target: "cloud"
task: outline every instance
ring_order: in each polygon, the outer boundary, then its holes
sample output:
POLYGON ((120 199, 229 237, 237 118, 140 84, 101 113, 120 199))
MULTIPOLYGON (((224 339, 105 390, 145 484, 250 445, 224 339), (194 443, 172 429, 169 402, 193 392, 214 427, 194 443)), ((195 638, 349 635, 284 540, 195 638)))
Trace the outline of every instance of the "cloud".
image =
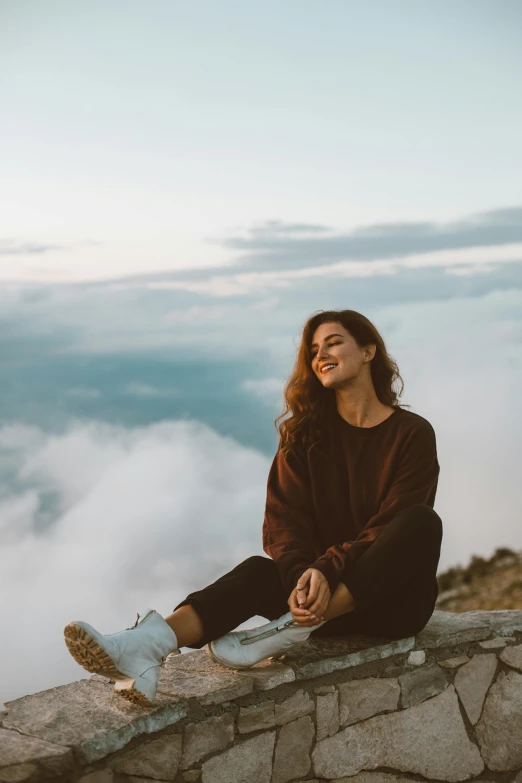
MULTIPOLYGON (((0 568, 4 585, 9 585, 9 600, 2 605, 2 627, 10 629, 12 643, 1 647, 1 669, 10 676, 2 679, 0 702, 89 675, 70 658, 63 641, 63 626, 72 619, 85 619, 106 634, 130 626, 138 611, 150 606, 166 616, 191 590, 200 589, 253 554, 262 554, 261 534, 269 459, 196 421, 169 421, 131 429, 98 422, 73 423, 59 436, 37 428, 14 423, 0 428, 1 479, 0 488, 0 568), (34 667, 34 639, 38 639, 38 667, 34 667)), ((251 627, 265 620, 250 618, 243 627, 251 627)))
POLYGON ((230 237, 223 242, 224 246, 234 250, 245 251, 239 262, 243 270, 269 270, 296 269, 347 260, 369 261, 443 250, 510 244, 522 242, 522 206, 479 212, 466 219, 445 223, 423 222, 381 223, 358 227, 345 234, 333 233, 329 236, 299 236, 321 228, 320 233, 327 233, 326 227, 285 225, 279 221, 272 221, 252 229, 246 237, 230 237))
POLYGON ((0 255, 8 256, 9 255, 20 255, 43 254, 54 251, 60 251, 66 249, 61 245, 56 245, 32 242, 18 243, 8 240, 0 240, 0 255))

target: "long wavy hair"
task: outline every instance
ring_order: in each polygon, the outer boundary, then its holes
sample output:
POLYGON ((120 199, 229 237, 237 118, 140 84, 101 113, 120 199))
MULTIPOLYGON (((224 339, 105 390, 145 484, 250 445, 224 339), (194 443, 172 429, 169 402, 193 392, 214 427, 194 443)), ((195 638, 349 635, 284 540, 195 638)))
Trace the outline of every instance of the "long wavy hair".
POLYGON ((376 352, 370 364, 371 376, 377 397, 383 404, 396 408, 408 408, 412 406, 399 404, 398 400, 404 390, 404 383, 394 359, 388 354, 383 338, 373 323, 362 314, 353 310, 322 310, 310 317, 305 323, 293 370, 284 387, 284 411, 275 419, 274 424, 280 435, 280 446, 285 456, 292 450, 299 448, 307 451, 323 437, 327 424, 328 414, 335 409, 335 390, 323 387, 311 367, 311 344, 315 331, 319 325, 325 322, 335 322, 340 324, 349 332, 360 348, 370 344, 376 344, 376 352), (399 395, 393 388, 393 384, 398 379, 401 385, 399 395), (290 412, 292 416, 279 424, 279 428, 277 422, 290 412))

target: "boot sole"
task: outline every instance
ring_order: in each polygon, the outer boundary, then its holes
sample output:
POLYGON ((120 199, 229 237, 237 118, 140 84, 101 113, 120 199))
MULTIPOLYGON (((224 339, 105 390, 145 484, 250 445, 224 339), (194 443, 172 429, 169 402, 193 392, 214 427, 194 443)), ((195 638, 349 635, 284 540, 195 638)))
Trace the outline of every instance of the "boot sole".
POLYGON ((113 680, 127 680, 129 676, 122 673, 116 669, 114 663, 108 654, 88 632, 71 621, 64 629, 64 636, 66 645, 70 653, 77 663, 89 672, 96 673, 108 677, 113 680))
POLYGON ((113 691, 118 695, 127 701, 137 706, 146 707, 154 706, 154 702, 149 699, 135 687, 135 679, 126 677, 125 679, 120 679, 114 684, 113 691))

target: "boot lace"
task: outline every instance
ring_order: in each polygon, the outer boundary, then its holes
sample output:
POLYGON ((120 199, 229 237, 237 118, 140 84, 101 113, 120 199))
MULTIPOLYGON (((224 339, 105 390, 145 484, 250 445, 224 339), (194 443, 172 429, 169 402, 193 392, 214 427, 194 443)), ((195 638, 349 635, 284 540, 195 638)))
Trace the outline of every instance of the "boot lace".
POLYGON ((134 626, 132 626, 126 629, 127 630, 132 630, 132 629, 137 627, 139 621, 139 617, 140 617, 139 613, 137 613, 137 618, 135 623, 134 626))

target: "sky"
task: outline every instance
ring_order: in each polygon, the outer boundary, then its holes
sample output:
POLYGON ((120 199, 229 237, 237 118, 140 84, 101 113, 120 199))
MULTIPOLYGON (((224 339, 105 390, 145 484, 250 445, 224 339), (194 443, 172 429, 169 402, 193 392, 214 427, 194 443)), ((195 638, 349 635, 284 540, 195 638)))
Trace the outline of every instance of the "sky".
MULTIPOLYGON (((261 539, 267 476, 278 442, 274 420, 282 411, 284 381, 291 372, 303 325, 319 309, 355 309, 375 323, 404 378, 402 402, 433 424, 441 470, 435 506, 444 523, 440 570, 468 563, 473 554, 489 557, 500 545, 522 550, 520 463, 522 428, 518 399, 522 378, 522 105, 516 100, 522 75, 521 4, 507 0, 446 2, 264 2, 83 2, 0 0, 0 121, 3 156, 0 185, 0 620, 11 641, 1 649, 0 702, 89 676, 71 659, 63 641, 63 626, 72 619, 84 619, 106 634, 130 626, 148 606, 165 615, 192 590, 201 588, 253 554, 263 554, 261 539)), ((264 623, 258 616, 240 627, 264 623)))

